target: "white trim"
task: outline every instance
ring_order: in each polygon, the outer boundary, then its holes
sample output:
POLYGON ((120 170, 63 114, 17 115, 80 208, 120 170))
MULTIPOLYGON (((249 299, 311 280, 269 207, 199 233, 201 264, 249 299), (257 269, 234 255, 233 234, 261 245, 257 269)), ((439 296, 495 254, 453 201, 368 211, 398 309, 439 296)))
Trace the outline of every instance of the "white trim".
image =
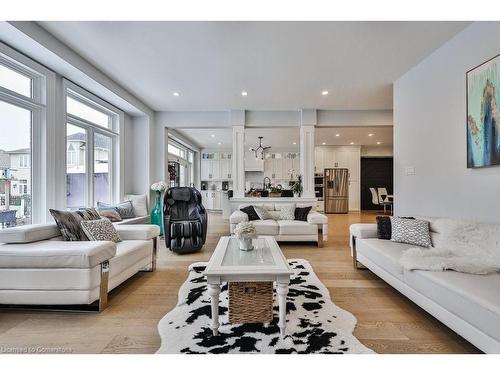
MULTIPOLYGON (((123 142, 124 116, 124 112, 68 80, 63 78, 64 102, 65 123, 81 127, 87 132, 86 163, 86 181, 85 204, 88 206, 94 206, 94 136, 96 132, 112 139, 111 149, 108 156, 109 160, 108 165, 111 181, 110 203, 119 201, 123 196, 124 173, 123 156, 124 151, 123 142), (111 123, 111 127, 107 128, 72 114, 67 113, 66 102, 68 96, 85 104, 109 116, 111 123)), ((67 170, 67 154, 65 157, 65 174, 67 170)), ((65 142, 67 142, 67 136, 65 136, 65 142)))

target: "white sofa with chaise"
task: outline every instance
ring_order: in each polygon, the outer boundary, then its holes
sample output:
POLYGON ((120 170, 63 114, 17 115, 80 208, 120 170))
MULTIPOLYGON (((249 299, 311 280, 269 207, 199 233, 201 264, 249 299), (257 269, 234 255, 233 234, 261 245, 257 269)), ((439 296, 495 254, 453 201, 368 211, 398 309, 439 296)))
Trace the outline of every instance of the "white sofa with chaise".
MULTIPOLYGON (((422 308, 480 349, 488 353, 500 353, 500 274, 479 275, 463 273, 452 271, 436 271, 408 270, 402 267, 399 261, 404 251, 415 246, 377 238, 377 224, 354 224, 350 226, 351 244, 354 266, 359 269, 360 264, 366 267, 422 308)), ((453 221, 424 218, 430 222, 431 236, 434 246, 445 247, 446 236, 453 221)))
MULTIPOLYGON (((326 241, 328 236, 328 220, 327 216, 315 211, 315 207, 312 208, 307 217, 307 221, 289 220, 279 220, 279 214, 283 205, 289 204, 269 203, 254 206, 261 206, 267 209, 272 219, 252 221, 259 235, 269 235, 274 236, 277 241, 317 242, 320 247, 323 245, 323 241, 326 241)), ((249 206, 248 204, 241 204, 238 209, 232 213, 230 217, 230 228, 232 235, 237 224, 241 222, 249 222, 248 215, 239 209, 249 206)), ((306 204, 296 204, 297 207, 311 206, 306 204)))
POLYGON ((160 231, 157 225, 117 225, 116 229, 122 240, 118 243, 107 241, 63 241, 56 224, 34 224, 0 230, 0 307, 32 307, 56 309, 75 305, 79 305, 78 309, 102 311, 107 305, 107 293, 141 270, 155 270, 157 241, 160 231))

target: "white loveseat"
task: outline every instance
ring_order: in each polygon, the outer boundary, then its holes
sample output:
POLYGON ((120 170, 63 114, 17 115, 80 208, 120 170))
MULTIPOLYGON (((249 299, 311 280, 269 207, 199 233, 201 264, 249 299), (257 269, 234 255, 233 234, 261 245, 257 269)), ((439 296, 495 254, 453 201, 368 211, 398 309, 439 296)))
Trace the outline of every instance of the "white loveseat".
MULTIPOLYGON (((377 224, 353 224, 350 228, 352 254, 355 267, 359 269, 359 263, 368 268, 404 295, 483 351, 489 353, 500 353, 500 274, 478 275, 469 274, 452 271, 438 271, 408 270, 402 267, 399 261, 404 251, 416 246, 377 239, 377 224)), ((423 218, 430 221, 431 236, 434 246, 445 247, 446 236, 453 221, 434 218, 423 218)))
POLYGON ((107 293, 141 270, 154 271, 156 263, 157 238, 159 234, 159 227, 155 225, 117 225, 116 229, 123 241, 117 243, 106 241, 63 241, 58 228, 55 224, 36 224, 0 230, 0 304, 4 307, 36 305, 40 308, 66 308, 73 305, 79 305, 77 309, 96 310, 101 311, 107 306, 107 293))
MULTIPOLYGON (((312 208, 307 217, 307 221, 291 220, 279 220, 279 214, 282 207, 290 204, 267 203, 253 206, 263 206, 269 213, 272 219, 252 221, 259 235, 269 235, 274 236, 277 241, 290 241, 307 242, 312 241, 317 243, 319 247, 323 247, 323 241, 326 241, 328 236, 328 220, 327 216, 317 212, 312 208)), ((249 221, 248 215, 240 210, 236 210, 230 216, 230 225, 231 233, 233 233, 237 223, 249 221)), ((311 205, 303 204, 297 204, 296 207, 305 207, 311 205)), ((240 209, 249 206, 248 204, 243 204, 238 207, 240 209)))

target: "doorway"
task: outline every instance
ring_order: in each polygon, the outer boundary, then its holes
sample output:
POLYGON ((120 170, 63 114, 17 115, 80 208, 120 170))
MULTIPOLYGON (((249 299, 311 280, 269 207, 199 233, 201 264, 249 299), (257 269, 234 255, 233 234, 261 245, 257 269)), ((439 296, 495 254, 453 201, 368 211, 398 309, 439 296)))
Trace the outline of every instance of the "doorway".
POLYGON ((381 208, 372 203, 372 195, 369 189, 371 187, 377 188, 381 187, 385 187, 389 194, 393 194, 393 157, 363 157, 361 160, 361 210, 376 210, 381 208))

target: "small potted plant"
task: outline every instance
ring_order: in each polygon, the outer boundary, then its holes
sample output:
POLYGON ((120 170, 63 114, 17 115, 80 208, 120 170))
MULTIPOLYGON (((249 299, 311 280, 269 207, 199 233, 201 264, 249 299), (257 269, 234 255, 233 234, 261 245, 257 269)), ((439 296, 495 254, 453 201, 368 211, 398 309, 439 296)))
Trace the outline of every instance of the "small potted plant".
POLYGON ((239 240, 240 246, 240 250, 248 251, 253 250, 253 246, 252 239, 257 238, 257 233, 254 225, 250 222, 241 222, 234 228, 234 233, 239 240))
POLYGON ((167 188, 167 184, 162 181, 151 184, 151 190, 155 192, 155 205, 151 212, 151 224, 157 224, 160 228, 160 235, 163 235, 163 231, 162 208, 162 203, 161 198, 163 194, 167 188))
POLYGON ((290 181, 289 184, 290 187, 293 192, 295 197, 300 197, 303 191, 302 178, 301 174, 297 175, 297 180, 295 181, 290 181))

